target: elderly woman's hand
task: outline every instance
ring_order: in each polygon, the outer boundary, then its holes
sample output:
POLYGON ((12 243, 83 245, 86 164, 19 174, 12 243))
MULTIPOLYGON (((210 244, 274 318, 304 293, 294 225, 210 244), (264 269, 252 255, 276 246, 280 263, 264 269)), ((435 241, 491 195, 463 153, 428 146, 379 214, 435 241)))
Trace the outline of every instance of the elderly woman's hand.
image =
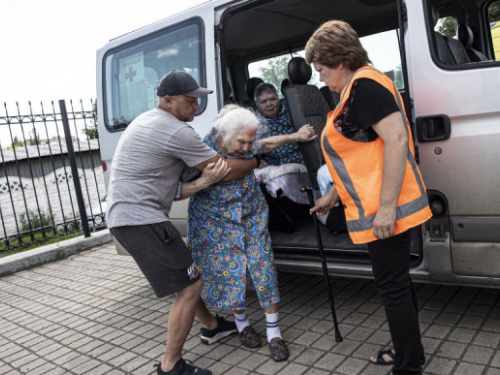
POLYGON ((203 184, 204 187, 207 187, 222 180, 230 172, 230 168, 228 164, 225 159, 221 158, 215 163, 210 163, 206 165, 202 172, 202 174, 199 179, 199 182, 203 184))
POLYGON ((317 138, 317 134, 316 134, 314 129, 312 125, 307 124, 305 125, 304 125, 295 133, 297 137, 297 142, 307 142, 317 138))

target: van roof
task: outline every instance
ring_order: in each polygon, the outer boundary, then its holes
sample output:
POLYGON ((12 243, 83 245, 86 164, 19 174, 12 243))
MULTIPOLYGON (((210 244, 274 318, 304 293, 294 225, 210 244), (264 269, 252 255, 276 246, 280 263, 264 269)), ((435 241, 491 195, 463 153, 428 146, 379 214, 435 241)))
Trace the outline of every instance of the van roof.
POLYGON ((262 51, 268 51, 272 50, 284 54, 290 50, 302 49, 310 36, 318 26, 332 18, 348 20, 361 36, 366 32, 372 33, 397 27, 397 2, 393 0, 357 0, 343 1, 321 0, 275 0, 269 1, 242 3, 228 8, 220 22, 225 30, 230 29, 232 33, 226 33, 224 43, 225 55, 228 60, 251 56, 257 56, 262 51))

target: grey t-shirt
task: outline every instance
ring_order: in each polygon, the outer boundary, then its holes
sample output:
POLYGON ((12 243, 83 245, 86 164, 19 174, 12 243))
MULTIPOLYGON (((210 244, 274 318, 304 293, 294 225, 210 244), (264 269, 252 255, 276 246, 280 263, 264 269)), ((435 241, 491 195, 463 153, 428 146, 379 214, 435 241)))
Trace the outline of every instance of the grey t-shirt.
POLYGON ((138 116, 123 133, 118 143, 113 159, 107 198, 107 214, 106 218, 108 228, 124 226, 152 224, 167 221, 181 173, 186 166, 193 167, 215 156, 216 152, 205 144, 194 129, 168 112, 161 109, 155 108, 138 116))

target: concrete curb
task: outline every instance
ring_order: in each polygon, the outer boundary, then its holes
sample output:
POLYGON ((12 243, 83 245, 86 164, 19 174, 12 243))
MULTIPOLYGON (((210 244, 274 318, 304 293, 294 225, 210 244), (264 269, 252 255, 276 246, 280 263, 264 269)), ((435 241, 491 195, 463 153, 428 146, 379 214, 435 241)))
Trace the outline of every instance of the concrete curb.
POLYGON ((0 277, 11 274, 26 269, 64 258, 68 256, 93 247, 113 241, 112 236, 108 229, 91 233, 91 237, 86 238, 82 236, 63 241, 20 253, 0 258, 0 277))

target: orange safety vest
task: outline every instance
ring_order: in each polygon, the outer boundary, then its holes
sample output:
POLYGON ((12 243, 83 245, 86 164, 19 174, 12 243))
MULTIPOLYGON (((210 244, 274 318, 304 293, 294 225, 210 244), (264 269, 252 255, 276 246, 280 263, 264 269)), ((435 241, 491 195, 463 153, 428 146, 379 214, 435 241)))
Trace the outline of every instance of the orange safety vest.
POLYGON ((382 179, 384 143, 380 137, 371 142, 358 142, 347 138, 338 132, 333 123, 341 112, 349 96, 354 83, 356 79, 365 78, 371 79, 380 84, 392 93, 398 105, 409 139, 409 147, 407 155, 405 174, 397 204, 397 213, 394 235, 402 233, 428 220, 432 215, 429 206, 425 187, 419 170, 415 160, 413 140, 400 95, 393 83, 386 75, 370 66, 365 66, 355 72, 342 92, 340 101, 334 111, 330 112, 321 139, 322 150, 335 186, 345 209, 347 227, 353 243, 359 244, 371 242, 377 240, 373 233, 373 221, 379 208, 382 179))

